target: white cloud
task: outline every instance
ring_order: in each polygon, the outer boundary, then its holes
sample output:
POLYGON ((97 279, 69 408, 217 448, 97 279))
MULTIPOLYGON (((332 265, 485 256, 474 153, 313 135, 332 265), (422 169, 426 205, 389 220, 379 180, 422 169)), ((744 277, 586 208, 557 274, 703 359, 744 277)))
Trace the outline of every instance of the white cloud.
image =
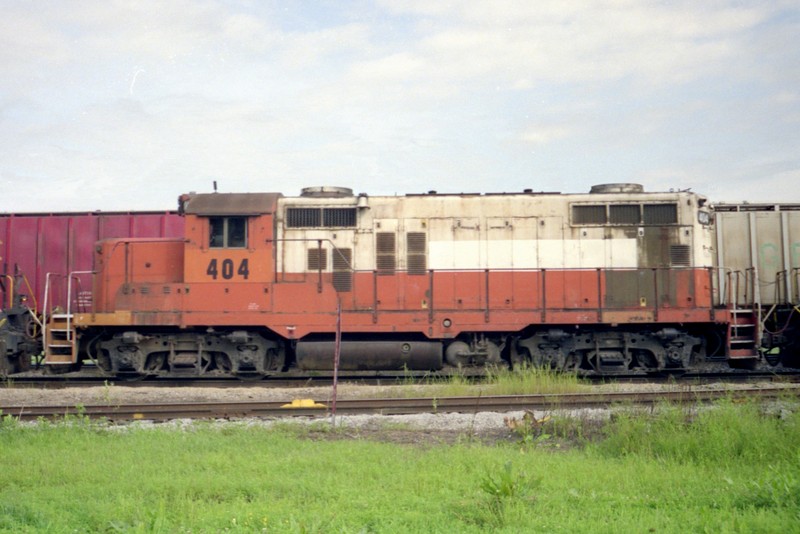
POLYGON ((532 126, 523 131, 520 137, 524 142, 536 145, 546 144, 552 141, 562 139, 570 135, 572 129, 565 125, 539 125, 532 126))
POLYGON ((174 205, 173 193, 202 188, 216 178, 229 189, 298 191, 300 186, 318 183, 349 185, 369 193, 437 190, 519 190, 525 187, 582 191, 601 181, 649 181, 660 187, 691 187, 729 193, 717 184, 722 176, 737 184, 794 178, 789 169, 797 168, 800 112, 796 6, 789 3, 585 1, 364 2, 351 6, 180 0, 157 4, 121 1, 54 3, 45 10, 24 2, 5 6, 0 30, 0 171, 4 180, 21 180, 64 193, 30 200, 28 210, 67 196, 76 208, 131 209, 174 205))
POLYGON ((717 63, 746 53, 744 42, 735 40, 737 36, 759 24, 774 10, 764 7, 741 8, 724 4, 640 2, 511 2, 499 0, 455 3, 407 2, 391 5, 395 10, 426 17, 416 53, 428 59, 429 71, 425 75, 435 78, 443 72, 451 78, 496 77, 506 83, 528 86, 552 81, 587 82, 617 79, 630 75, 644 82, 662 84, 690 80, 704 74, 717 63))

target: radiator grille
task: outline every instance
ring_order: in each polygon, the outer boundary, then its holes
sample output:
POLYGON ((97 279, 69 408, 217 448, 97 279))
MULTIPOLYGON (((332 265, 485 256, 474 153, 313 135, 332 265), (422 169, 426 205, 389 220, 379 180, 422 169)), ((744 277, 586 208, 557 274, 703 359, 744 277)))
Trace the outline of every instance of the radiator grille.
POLYGON ((288 228, 319 227, 321 226, 321 213, 319 208, 287 208, 286 225, 288 228))
POLYGON ((323 227, 356 227, 356 208, 323 208, 323 227))
POLYGON ((644 224, 654 225, 677 224, 677 204, 645 204, 643 207, 643 216, 644 224))
POLYGON ((606 205, 575 205, 572 210, 573 224, 606 224, 606 205))
POLYGON ((612 205, 609 206, 609 215, 611 224, 638 224, 641 222, 640 207, 638 204, 632 205, 612 205))
POLYGON ((286 209, 286 228, 319 228, 356 227, 357 212, 355 208, 305 208, 295 207, 286 209))

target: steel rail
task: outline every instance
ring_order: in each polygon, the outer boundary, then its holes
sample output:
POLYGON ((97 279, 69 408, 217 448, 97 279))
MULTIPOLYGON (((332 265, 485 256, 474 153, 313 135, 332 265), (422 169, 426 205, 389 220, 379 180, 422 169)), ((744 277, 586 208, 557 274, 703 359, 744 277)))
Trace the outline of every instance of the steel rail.
MULTIPOLYGON (((51 389, 106 386, 125 387, 186 387, 241 388, 255 387, 266 388, 293 388, 315 386, 328 386, 332 384, 332 373, 319 372, 313 376, 297 373, 285 373, 260 380, 239 380, 231 378, 205 377, 154 377, 141 380, 127 380, 99 375, 88 374, 73 376, 56 375, 52 376, 27 374, 13 375, 0 383, 1 387, 12 387, 51 389)), ((800 372, 796 369, 783 369, 769 372, 733 370, 724 372, 689 373, 663 376, 642 373, 638 374, 630 373, 608 376, 578 376, 588 383, 596 382, 673 383, 703 383, 707 381, 741 382, 754 381, 769 381, 783 383, 800 381, 800 372)), ((380 372, 350 372, 339 376, 339 380, 362 385, 401 385, 438 383, 447 380, 456 375, 478 383, 487 378, 486 373, 451 374, 426 372, 408 373, 380 372)))
MULTIPOLYGON (((683 390, 662 392, 627 392, 576 394, 549 394, 430 398, 354 399, 337 401, 337 414, 367 414, 392 415, 422 413, 474 413, 483 411, 498 412, 529 410, 547 410, 609 407, 613 405, 651 405, 661 403, 706 403, 725 398, 740 400, 756 398, 761 400, 800 397, 800 388, 785 388, 722 390, 683 390)), ((317 401, 318 407, 308 407, 300 403, 295 407, 289 407, 287 401, 273 402, 213 402, 146 404, 121 404, 74 406, 0 406, 0 414, 22 420, 49 419, 73 416, 106 419, 114 421, 145 420, 161 421, 175 419, 225 419, 251 417, 266 417, 320 416, 329 414, 329 404, 317 401)))

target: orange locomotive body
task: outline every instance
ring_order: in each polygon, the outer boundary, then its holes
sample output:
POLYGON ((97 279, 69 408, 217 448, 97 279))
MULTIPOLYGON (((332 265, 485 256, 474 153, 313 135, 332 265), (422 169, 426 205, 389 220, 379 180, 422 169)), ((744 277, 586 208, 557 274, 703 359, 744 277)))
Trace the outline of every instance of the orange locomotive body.
POLYGON ((70 357, 54 357, 44 363, 75 364, 85 359, 116 375, 212 374, 259 377, 291 369, 330 370, 333 363, 333 336, 341 309, 343 370, 439 370, 446 366, 514 365, 522 362, 563 370, 582 370, 600 372, 686 370, 723 352, 727 308, 714 305, 719 298, 711 253, 713 233, 704 198, 690 192, 646 193, 629 183, 598 187, 591 194, 569 195, 533 193, 369 197, 338 188, 307 188, 299 198, 270 193, 192 194, 179 199, 186 226, 185 239, 111 239, 97 243, 92 310, 72 317, 75 345, 70 357))

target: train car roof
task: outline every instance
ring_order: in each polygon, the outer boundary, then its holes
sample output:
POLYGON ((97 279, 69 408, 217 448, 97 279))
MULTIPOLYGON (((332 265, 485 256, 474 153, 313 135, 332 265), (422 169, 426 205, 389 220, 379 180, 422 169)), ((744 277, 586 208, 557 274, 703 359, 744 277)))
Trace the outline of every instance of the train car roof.
POLYGON ((94 210, 96 211, 44 211, 34 212, 0 212, 0 218, 17 217, 71 217, 82 216, 91 217, 114 216, 146 216, 151 215, 155 216, 168 215, 176 215, 178 211, 172 210, 156 210, 112 211, 94 210))

